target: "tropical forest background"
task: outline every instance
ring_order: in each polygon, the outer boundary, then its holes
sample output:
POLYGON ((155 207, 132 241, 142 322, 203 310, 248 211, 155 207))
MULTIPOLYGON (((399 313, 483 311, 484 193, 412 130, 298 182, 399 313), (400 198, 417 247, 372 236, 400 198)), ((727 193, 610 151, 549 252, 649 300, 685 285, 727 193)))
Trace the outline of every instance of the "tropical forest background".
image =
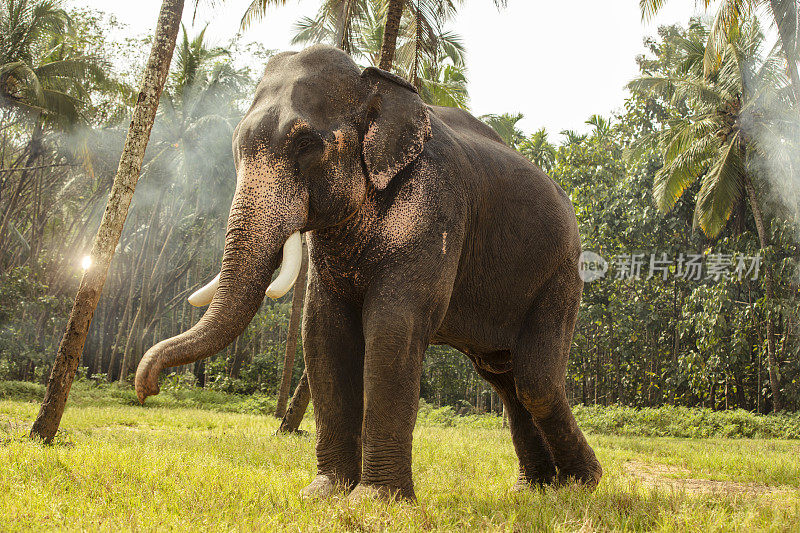
MULTIPOLYGON (((520 131, 518 113, 481 116, 515 149, 547 172, 571 196, 585 248, 607 260, 607 275, 586 283, 567 376, 567 391, 574 404, 646 406, 675 405, 768 412, 800 409, 800 270, 800 80, 797 75, 800 30, 795 2, 726 1, 704 18, 687 19, 684 25, 662 27, 635 52, 641 74, 630 81, 625 106, 612 115, 586 117, 586 131, 520 131), (687 271, 690 258, 701 270, 687 271)), ((121 152, 151 36, 111 40, 120 23, 103 12, 66 8, 57 0, 2 0, 0 7, 0 379, 46 383, 82 273, 83 262, 100 222, 121 152)), ((145 349, 188 328, 202 316, 185 298, 218 272, 228 211, 235 183, 230 139, 271 51, 243 42, 209 43, 202 31, 182 30, 136 192, 82 356, 78 376, 86 381, 128 383, 145 349)), ((426 103, 469 109, 468 45, 449 26, 461 2, 454 0, 421 0, 405 2, 393 70, 415 84, 426 103)), ((291 292, 278 301, 266 300, 248 329, 226 350, 203 362, 174 370, 166 379, 175 386, 194 386, 242 394, 278 394, 284 364, 293 296, 291 292)), ((296 44, 323 42, 342 47, 362 66, 378 65, 388 2, 383 0, 325 1, 316 17, 296 21, 296 44)), ((421 396, 430 404, 451 406, 459 413, 501 410, 499 399, 474 371, 468 359, 449 347, 433 346, 425 359, 421 396)), ((298 342, 291 375, 295 385, 303 372, 302 343, 298 342)), ((243 23, 261 16, 266 2, 254 2, 243 23)), ((644 17, 664 2, 642 0, 644 17)))

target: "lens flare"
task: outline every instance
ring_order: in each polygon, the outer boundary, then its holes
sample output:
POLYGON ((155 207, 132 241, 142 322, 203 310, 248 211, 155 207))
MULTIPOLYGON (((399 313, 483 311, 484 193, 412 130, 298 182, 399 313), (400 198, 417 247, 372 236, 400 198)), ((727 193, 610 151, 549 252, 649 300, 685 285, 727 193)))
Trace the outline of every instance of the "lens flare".
POLYGON ((87 270, 91 267, 93 262, 91 256, 87 255, 88 256, 84 256, 81 262, 81 267, 82 265, 83 270, 87 270))

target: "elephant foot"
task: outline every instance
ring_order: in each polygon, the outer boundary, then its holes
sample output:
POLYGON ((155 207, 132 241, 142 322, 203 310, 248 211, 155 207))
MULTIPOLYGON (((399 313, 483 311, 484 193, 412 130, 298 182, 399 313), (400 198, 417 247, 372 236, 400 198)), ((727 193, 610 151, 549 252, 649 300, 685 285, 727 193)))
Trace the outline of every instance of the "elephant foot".
POLYGON ((555 483, 557 478, 557 469, 551 457, 547 460, 536 463, 526 461, 520 463, 518 480, 512 489, 516 492, 531 489, 540 489, 547 485, 551 485, 555 483))
POLYGON ((354 483, 342 480, 337 480, 330 476, 321 474, 316 476, 312 482, 301 491, 300 496, 303 499, 324 499, 339 494, 345 494, 354 483))
POLYGON ((533 490, 542 490, 546 485, 550 485, 556 480, 555 475, 551 476, 542 476, 532 477, 520 474, 517 480, 511 488, 511 492, 518 493, 533 490))
POLYGON ((559 467, 557 483, 560 486, 575 484, 581 485, 593 491, 598 485, 603 473, 601 465, 593 456, 592 460, 580 465, 570 465, 563 467, 559 467))
POLYGON ((416 501, 416 498, 413 486, 403 487, 397 487, 389 485, 380 485, 359 483, 347 498, 351 501, 358 502, 367 499, 390 501, 416 501))

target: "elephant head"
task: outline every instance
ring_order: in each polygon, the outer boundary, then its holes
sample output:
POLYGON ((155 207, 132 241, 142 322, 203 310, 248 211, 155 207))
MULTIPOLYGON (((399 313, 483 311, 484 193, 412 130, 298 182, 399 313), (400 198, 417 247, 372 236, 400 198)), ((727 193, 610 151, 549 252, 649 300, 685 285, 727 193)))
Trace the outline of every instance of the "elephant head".
POLYGON ((234 132, 233 149, 237 182, 229 216, 221 270, 217 278, 192 297, 194 304, 210 304, 200 321, 186 332, 156 344, 144 355, 137 370, 135 385, 140 402, 159 391, 158 376, 162 369, 193 362, 221 351, 244 330, 258 310, 275 269, 282 260, 282 271, 266 295, 277 297, 287 292, 296 276, 301 250, 297 233, 333 227, 359 214, 369 190, 385 190, 394 176, 418 156, 431 133, 428 111, 412 85, 393 75, 371 67, 362 72, 346 53, 332 47, 316 46, 303 51, 282 53, 272 57, 256 90, 253 103, 234 132))

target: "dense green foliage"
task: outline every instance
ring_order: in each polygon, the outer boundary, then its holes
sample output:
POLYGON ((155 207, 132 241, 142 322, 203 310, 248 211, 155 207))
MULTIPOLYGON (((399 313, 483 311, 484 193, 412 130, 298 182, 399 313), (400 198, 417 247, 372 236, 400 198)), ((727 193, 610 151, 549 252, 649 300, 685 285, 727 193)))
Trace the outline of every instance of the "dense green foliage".
MULTIPOLYGON (((502 112, 484 117, 513 148, 547 171, 572 199, 585 247, 609 261, 607 276, 586 284, 566 384, 573 403, 595 406, 684 406, 769 412, 777 389, 787 410, 800 408, 800 307, 798 303, 798 157, 781 140, 800 138, 797 106, 788 98, 780 55, 764 52, 757 24, 751 20, 734 34, 714 70, 703 64, 708 29, 695 20, 686 28, 662 28, 639 60, 641 74, 622 110, 615 117, 589 116, 586 132, 563 131, 560 142, 542 129, 529 136, 515 127, 520 115, 502 112), (694 253, 708 262, 722 253, 733 263, 760 255, 762 267, 757 276, 680 276, 678 259, 694 253), (745 139, 737 164, 726 168, 716 156, 735 145, 734 139, 745 139), (642 253, 641 278, 622 276, 624 261, 642 253), (676 262, 668 270, 649 276, 651 254, 676 262), (755 204, 741 191, 745 174, 754 186, 755 204), (764 231, 761 237, 752 205, 760 206, 764 231), (769 299, 763 282, 768 269, 773 281, 769 299), (702 232, 703 213, 707 213, 714 231, 702 232), (770 388, 770 370, 774 370, 777 388, 770 388)), ((119 155, 147 37, 116 42, 107 38, 117 21, 96 12, 64 11, 58 1, 5 0, 0 8, 0 25, 34 27, 0 68, 0 245, 0 380, 45 381, 81 274, 81 262, 98 225, 119 155), (36 87, 61 94, 44 108, 36 87), (25 16, 10 17, 12 6, 25 16)), ((218 270, 229 203, 235 182, 230 136, 245 109, 268 52, 236 41, 211 47, 202 32, 182 34, 130 213, 84 350, 81 372, 85 380, 127 381, 147 347, 190 327, 201 315, 185 298, 218 270)), ((257 412, 268 412, 278 384, 292 293, 275 302, 266 301, 247 330, 229 348, 203 363, 170 373, 162 395, 210 404, 218 391, 250 396, 257 412), (184 391, 190 384, 206 387, 196 397, 184 391)), ((419 2, 404 17, 396 70, 415 82, 427 102, 467 106, 464 44, 445 27, 452 6, 439 13, 432 2, 419 2)), ((456 415, 501 410, 500 402, 462 354, 443 346, 430 347, 424 365, 422 395, 428 406, 422 416, 460 424, 470 420, 456 415)), ((797 422, 745 422, 741 411, 715 419, 710 410, 661 419, 660 411, 619 409, 578 410, 586 425, 648 434, 691 435, 691 421, 702 420, 710 435, 792 436, 797 422)), ((357 59, 365 64, 377 62, 383 1, 352 2, 360 11, 345 36, 357 59)), ((317 19, 300 21, 297 40, 334 42, 338 27, 323 8, 317 19)), ((302 357, 295 357, 294 382, 302 372, 302 357)), ((19 28, 1 38, 13 39, 19 28)))

